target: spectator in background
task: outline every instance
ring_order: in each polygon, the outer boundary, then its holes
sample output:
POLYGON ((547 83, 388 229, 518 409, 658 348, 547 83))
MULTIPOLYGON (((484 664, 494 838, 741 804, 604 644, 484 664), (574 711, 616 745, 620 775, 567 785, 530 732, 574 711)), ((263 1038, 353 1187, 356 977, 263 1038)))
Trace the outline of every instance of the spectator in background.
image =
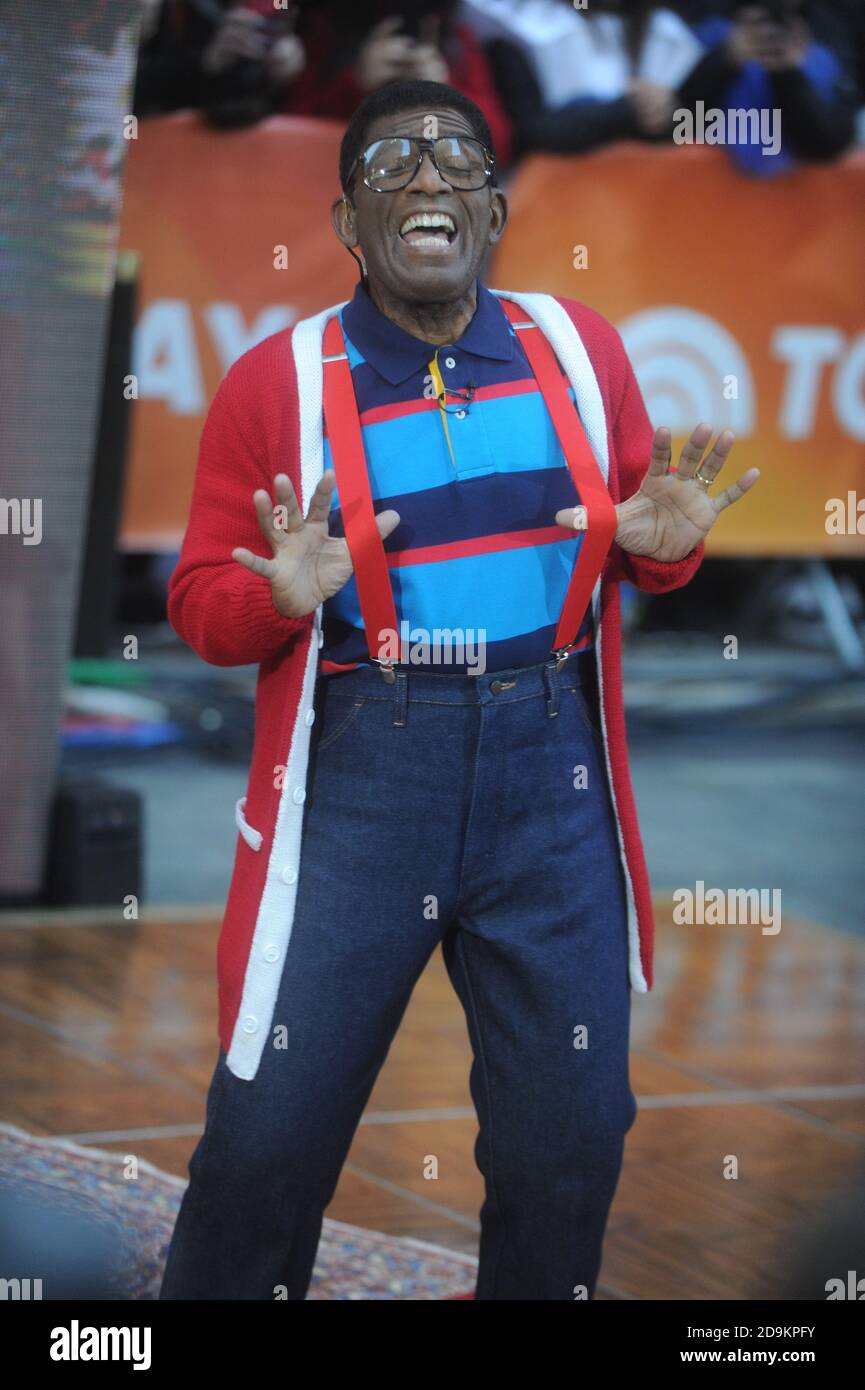
POLYGON ((272 0, 246 0, 231 4, 205 50, 202 60, 202 106, 209 121, 214 125, 233 127, 252 124, 277 110, 286 93, 307 66, 305 45, 296 31, 300 16, 299 5, 275 9, 272 0))
POLYGON ((857 88, 853 35, 843 7, 824 0, 769 0, 756 4, 730 0, 714 7, 722 13, 694 23, 694 32, 708 50, 682 90, 682 104, 693 107, 698 99, 709 109, 779 111, 781 147, 771 154, 757 141, 729 145, 731 158, 748 173, 769 176, 789 170, 800 160, 826 160, 838 156, 853 140, 861 96, 857 88))
POLYGON ((139 49, 132 112, 141 118, 199 106, 201 97, 201 63, 203 51, 222 23, 227 0, 143 0, 139 38, 139 49))
POLYGON ((560 152, 586 151, 619 139, 662 140, 672 136, 677 87, 704 53, 689 27, 670 9, 639 1, 594 0, 586 11, 577 11, 568 0, 464 0, 459 13, 485 45, 503 104, 513 119, 518 152, 533 150, 560 152))
POLYGON ((856 140, 860 144, 865 144, 865 6, 861 0, 842 0, 842 9, 851 35, 853 62, 857 92, 856 140))
POLYGON ((511 126, 499 99, 485 54, 469 28, 454 21, 455 4, 432 4, 427 0, 375 0, 360 6, 353 0, 338 0, 318 5, 299 3, 292 12, 274 12, 272 0, 246 0, 230 10, 205 59, 205 109, 209 120, 223 126, 245 124, 275 112, 347 120, 363 96, 393 80, 416 79, 449 83, 479 105, 489 123, 500 166, 507 165, 512 142, 511 126))

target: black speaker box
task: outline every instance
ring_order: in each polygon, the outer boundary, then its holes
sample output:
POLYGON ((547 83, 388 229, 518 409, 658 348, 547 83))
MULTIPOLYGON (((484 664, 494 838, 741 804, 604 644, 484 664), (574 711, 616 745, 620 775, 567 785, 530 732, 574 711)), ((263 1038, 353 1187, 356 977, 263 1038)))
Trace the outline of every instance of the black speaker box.
POLYGON ((70 906, 116 905, 121 910, 128 895, 141 899, 142 802, 138 793, 93 779, 61 783, 54 801, 45 878, 46 901, 52 904, 70 906))

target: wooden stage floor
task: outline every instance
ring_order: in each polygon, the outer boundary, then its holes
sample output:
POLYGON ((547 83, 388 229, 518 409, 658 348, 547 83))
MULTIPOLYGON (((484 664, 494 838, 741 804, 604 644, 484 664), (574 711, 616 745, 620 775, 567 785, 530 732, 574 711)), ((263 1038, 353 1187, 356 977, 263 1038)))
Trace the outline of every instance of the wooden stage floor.
MULTIPOLYGON (((778 936, 762 936, 758 927, 673 927, 669 896, 657 896, 656 986, 633 1001, 631 1083, 640 1103, 611 1217, 598 1296, 607 1299, 776 1299, 798 1226, 865 1163, 865 941, 817 925, 786 919, 778 936), (738 1156, 739 1179, 724 1179, 724 1157, 738 1156)), ((5 1062, 2 1119, 35 1134, 59 1136, 138 1156, 181 1177, 202 1125, 205 1093, 216 1057, 214 962, 219 913, 159 912, 120 926, 92 914, 0 914, 0 1034, 5 1062)), ((471 1057, 462 1013, 437 951, 417 988, 356 1136, 329 1217, 475 1253, 483 1185, 472 1156, 476 1127, 467 1081, 471 1057), (438 1155, 439 1179, 424 1180, 423 1158, 438 1155)))

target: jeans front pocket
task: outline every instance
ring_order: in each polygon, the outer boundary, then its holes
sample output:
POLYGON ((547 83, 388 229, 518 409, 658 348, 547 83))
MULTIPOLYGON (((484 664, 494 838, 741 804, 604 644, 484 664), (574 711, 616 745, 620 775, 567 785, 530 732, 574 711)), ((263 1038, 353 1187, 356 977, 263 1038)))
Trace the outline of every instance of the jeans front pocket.
POLYGON ((594 739, 600 738, 600 733, 592 716, 592 712, 583 687, 578 684, 567 687, 567 692, 576 707, 582 723, 586 731, 594 739))
POLYGON ((317 751, 321 752, 335 744, 355 723, 359 715, 368 702, 367 696, 358 695, 350 697, 331 693, 324 706, 319 739, 316 745, 317 751))

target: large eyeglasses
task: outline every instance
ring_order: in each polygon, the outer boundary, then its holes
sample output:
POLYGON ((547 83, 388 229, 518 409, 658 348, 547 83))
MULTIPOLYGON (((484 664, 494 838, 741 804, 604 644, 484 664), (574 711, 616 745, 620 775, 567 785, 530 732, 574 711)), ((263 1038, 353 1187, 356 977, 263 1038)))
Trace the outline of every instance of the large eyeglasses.
POLYGON ((370 144, 352 165, 347 180, 349 184, 359 166, 362 171, 364 184, 374 192, 396 191, 408 186, 420 168, 424 153, 428 151, 441 178, 453 188, 465 191, 479 190, 494 177, 495 163, 493 155, 478 139, 462 136, 441 136, 434 140, 410 136, 392 136, 370 144))

